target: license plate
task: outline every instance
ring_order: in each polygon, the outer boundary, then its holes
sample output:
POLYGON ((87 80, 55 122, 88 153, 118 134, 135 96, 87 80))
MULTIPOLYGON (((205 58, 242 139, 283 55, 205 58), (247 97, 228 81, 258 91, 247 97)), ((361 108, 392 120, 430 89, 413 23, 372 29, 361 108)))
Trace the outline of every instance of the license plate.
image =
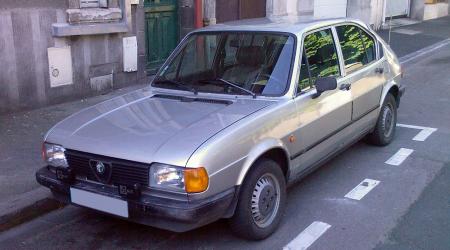
POLYGON ((129 217, 128 210, 128 203, 125 201, 119 199, 113 198, 74 188, 70 188, 71 199, 72 203, 73 203, 90 208, 108 213, 119 216, 127 218, 129 217))

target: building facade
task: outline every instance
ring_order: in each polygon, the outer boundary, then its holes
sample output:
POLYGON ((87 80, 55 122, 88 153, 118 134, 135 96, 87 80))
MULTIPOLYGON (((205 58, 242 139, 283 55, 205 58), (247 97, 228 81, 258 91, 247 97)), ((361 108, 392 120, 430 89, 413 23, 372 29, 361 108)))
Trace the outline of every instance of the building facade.
POLYGON ((1 0, 0 11, 0 113, 45 106, 99 94, 129 85, 148 82, 148 75, 154 74, 163 61, 167 58, 181 39, 189 32, 196 28, 206 25, 247 18, 286 16, 308 16, 317 18, 350 17, 361 19, 375 28, 381 27, 388 17, 408 17, 423 20, 448 14, 448 0, 32 0, 1 0))
POLYGON ((0 6, 0 113, 45 106, 100 94, 114 89, 147 82, 148 75, 153 73, 169 54, 185 34, 195 28, 194 0, 55 0, 2 0, 0 6))

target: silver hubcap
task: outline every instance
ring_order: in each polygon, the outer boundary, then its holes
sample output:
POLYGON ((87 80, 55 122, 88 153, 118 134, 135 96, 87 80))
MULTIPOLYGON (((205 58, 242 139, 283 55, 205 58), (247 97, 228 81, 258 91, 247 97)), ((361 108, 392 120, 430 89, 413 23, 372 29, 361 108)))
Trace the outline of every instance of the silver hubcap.
POLYGON ((391 104, 388 104, 384 110, 383 109, 384 133, 385 137, 389 137, 391 134, 393 130, 395 125, 394 122, 394 115, 393 108, 391 104))
POLYGON ((251 210, 253 219, 257 226, 262 228, 266 227, 272 223, 276 216, 279 208, 280 202, 280 185, 278 181, 275 176, 269 173, 267 173, 260 177, 255 186, 252 195, 251 206, 251 210))

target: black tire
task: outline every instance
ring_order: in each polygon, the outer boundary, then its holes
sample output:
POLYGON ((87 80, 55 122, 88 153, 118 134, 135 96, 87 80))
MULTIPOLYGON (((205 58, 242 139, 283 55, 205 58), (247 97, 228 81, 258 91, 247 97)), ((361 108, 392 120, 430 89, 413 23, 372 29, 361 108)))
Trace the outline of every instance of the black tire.
POLYGON ((368 140, 371 144, 379 146, 384 146, 389 144, 393 139, 395 135, 397 119, 397 105, 396 100, 392 94, 388 93, 381 108, 379 116, 374 131, 368 135, 368 140))
POLYGON ((270 159, 262 159, 257 161, 250 170, 241 186, 239 199, 237 205, 234 215, 229 221, 232 231, 239 237, 251 240, 260 240, 268 237, 276 230, 281 220, 285 208, 286 200, 286 183, 285 178, 278 163, 270 159), (258 212, 255 214, 255 206, 252 207, 252 199, 258 199, 258 212), (277 191, 275 180, 278 182, 279 190, 277 191), (259 212, 260 208, 268 210, 259 212), (266 221, 260 218, 265 216, 266 221), (274 181, 272 185, 266 184, 274 181), (258 196, 253 195, 257 192, 258 196), (263 215, 267 212, 267 216, 263 215), (257 214, 261 215, 259 218, 257 214))

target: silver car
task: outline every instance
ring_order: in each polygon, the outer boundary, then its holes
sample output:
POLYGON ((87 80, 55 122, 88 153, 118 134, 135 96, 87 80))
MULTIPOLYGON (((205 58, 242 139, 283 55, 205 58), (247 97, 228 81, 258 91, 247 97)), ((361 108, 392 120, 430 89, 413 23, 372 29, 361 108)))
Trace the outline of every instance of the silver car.
POLYGON ((47 164, 35 174, 39 183, 50 188, 56 198, 64 202, 90 208, 143 224, 179 232, 190 230, 223 218, 228 218, 232 230, 242 237, 250 239, 264 239, 274 232, 280 222, 286 203, 286 187, 365 136, 373 144, 382 146, 390 143, 394 139, 399 102, 405 88, 400 83, 402 72, 398 59, 384 41, 362 22, 348 19, 305 21, 254 19, 211 26, 193 32, 186 36, 158 72, 150 86, 109 100, 79 112, 60 122, 49 131, 43 144, 43 155, 47 164))

